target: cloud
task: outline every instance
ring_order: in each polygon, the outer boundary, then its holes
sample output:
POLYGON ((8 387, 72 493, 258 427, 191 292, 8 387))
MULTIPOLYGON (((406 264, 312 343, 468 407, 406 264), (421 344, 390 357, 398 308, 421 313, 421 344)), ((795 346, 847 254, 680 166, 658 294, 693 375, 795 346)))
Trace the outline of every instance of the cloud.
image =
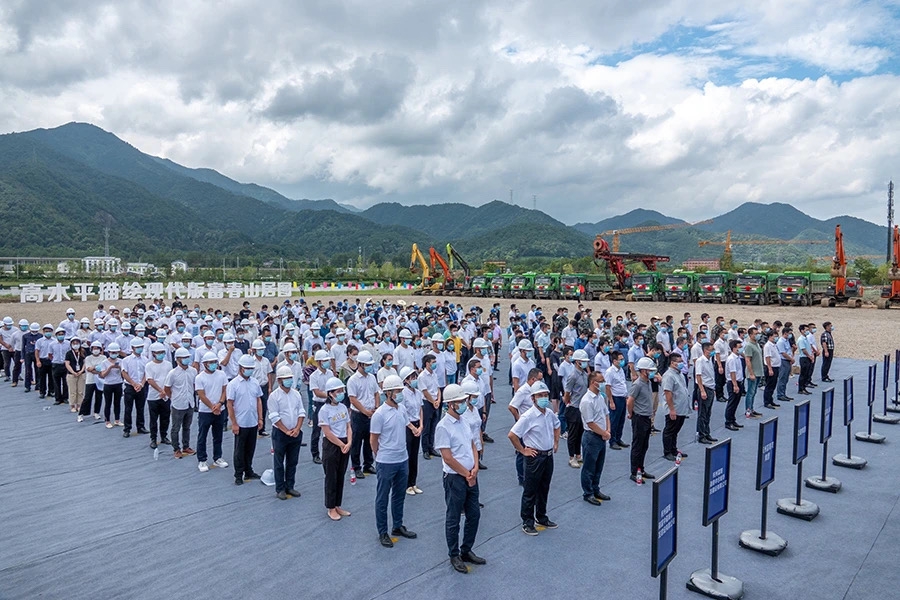
POLYGON ((640 206, 698 221, 747 201, 784 201, 823 218, 845 212, 881 222, 885 187, 900 153, 890 135, 900 127, 900 79, 891 35, 898 23, 896 5, 852 0, 765 0, 750 4, 737 0, 613 0, 590 3, 575 0, 465 3, 415 3, 359 0, 255 3, 239 0, 227 3, 44 1, 11 0, 0 7, 0 124, 5 131, 49 127, 73 120, 94 122, 141 149, 193 167, 211 167, 235 178, 271 186, 295 197, 329 197, 363 206, 386 200, 414 203, 450 201, 478 204, 510 196, 528 205, 534 193, 540 207, 565 222, 593 221, 640 206))

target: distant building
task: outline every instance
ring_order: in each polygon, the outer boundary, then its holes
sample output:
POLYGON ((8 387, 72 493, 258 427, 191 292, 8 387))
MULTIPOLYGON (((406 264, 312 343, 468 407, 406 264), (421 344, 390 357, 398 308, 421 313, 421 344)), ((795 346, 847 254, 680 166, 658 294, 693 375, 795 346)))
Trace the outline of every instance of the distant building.
POLYGON ((718 270, 720 267, 720 259, 688 259, 682 263, 682 268, 686 270, 695 270, 698 268, 704 268, 708 270, 718 270))
POLYGON ((94 257, 88 257, 82 258, 83 269, 86 273, 117 274, 121 272, 121 259, 117 257, 99 256, 94 257))
POLYGON ((57 273, 62 274, 69 274, 71 270, 68 262, 62 261, 57 263, 57 273))
POLYGON ((180 260, 176 260, 171 263, 171 272, 173 276, 180 272, 186 272, 188 268, 188 264, 184 261, 180 260))
POLYGON ((157 268, 151 263, 133 262, 131 263, 126 263, 126 271, 128 274, 142 276, 153 274, 157 272, 157 268))

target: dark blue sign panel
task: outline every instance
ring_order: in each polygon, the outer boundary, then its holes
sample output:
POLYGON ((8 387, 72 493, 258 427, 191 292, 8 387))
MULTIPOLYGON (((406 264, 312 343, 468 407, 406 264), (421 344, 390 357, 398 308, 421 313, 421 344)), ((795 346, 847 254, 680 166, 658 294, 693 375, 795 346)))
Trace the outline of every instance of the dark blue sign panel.
POLYGON ((703 526, 707 526, 714 522, 728 511, 728 500, 731 448, 731 438, 724 440, 706 448, 703 526))
POLYGON ((831 438, 832 434, 834 395, 834 388, 830 388, 822 392, 822 406, 820 436, 820 443, 823 444, 831 438))
POLYGON ((798 464, 804 460, 808 455, 809 435, 810 405, 808 400, 794 406, 794 431, 793 454, 793 464, 798 464))
POLYGON ((668 473, 653 481, 653 492, 652 553, 651 576, 656 577, 667 568, 668 564, 677 555, 677 501, 678 491, 677 468, 672 468, 668 473))
POLYGON ((870 407, 874 402, 876 394, 877 382, 877 364, 871 364, 868 369, 868 378, 867 403, 870 407))
POLYGON ((890 356, 889 354, 884 354, 883 373, 883 380, 882 389, 886 391, 889 387, 890 356))
POLYGON ((844 425, 849 426, 855 418, 853 413, 854 409, 853 386, 853 378, 852 376, 845 379, 843 383, 844 389, 844 425))
POLYGON ((761 490, 769 485, 775 478, 775 464, 777 433, 777 426, 778 422, 777 417, 773 417, 768 420, 760 423, 759 428, 757 474, 756 487, 757 491, 761 490))

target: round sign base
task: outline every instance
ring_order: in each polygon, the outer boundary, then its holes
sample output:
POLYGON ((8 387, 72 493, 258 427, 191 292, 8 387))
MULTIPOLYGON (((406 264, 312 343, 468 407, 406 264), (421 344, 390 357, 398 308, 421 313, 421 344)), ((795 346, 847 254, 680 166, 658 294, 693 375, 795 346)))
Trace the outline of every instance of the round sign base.
POLYGON ((709 568, 696 571, 692 574, 690 579, 686 584, 687 589, 718 600, 737 600, 743 597, 743 583, 738 579, 719 573, 717 579, 713 579, 709 568))
POLYGON ((839 466, 847 468, 862 469, 867 465, 866 459, 852 455, 849 456, 845 454, 838 454, 833 456, 832 461, 835 466, 839 466))
POLYGON ((842 483, 837 478, 831 477, 825 477, 824 479, 818 476, 814 476, 806 479, 805 482, 806 487, 822 491, 833 493, 837 493, 842 487, 842 483))
POLYGON ((890 404, 886 407, 887 412, 896 413, 900 413, 900 403, 893 403, 895 404, 890 404))
POLYGON ((889 424, 896 424, 900 423, 900 415, 892 414, 886 414, 877 414, 873 415, 873 421, 880 423, 889 424))
POLYGON ((860 441, 872 443, 882 443, 886 440, 885 436, 874 432, 870 434, 866 432, 859 432, 855 434, 855 439, 860 441))
POLYGON ((761 530, 749 530, 743 532, 740 537, 739 544, 741 547, 772 556, 778 556, 787 546, 787 541, 772 532, 767 532, 766 539, 760 538, 761 530))
POLYGON ((806 500, 801 500, 800 504, 796 504, 796 498, 786 498, 777 500, 777 512, 781 514, 809 521, 813 520, 820 512, 819 506, 814 503, 806 500))

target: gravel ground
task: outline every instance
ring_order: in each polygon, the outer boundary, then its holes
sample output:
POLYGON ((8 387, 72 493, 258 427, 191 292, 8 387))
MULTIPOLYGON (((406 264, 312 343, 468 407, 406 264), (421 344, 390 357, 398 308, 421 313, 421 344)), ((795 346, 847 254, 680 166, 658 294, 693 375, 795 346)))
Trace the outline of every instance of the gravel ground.
MULTIPOLYGON (((604 308, 616 315, 629 310, 636 311, 641 321, 647 324, 652 316, 663 318, 671 314, 677 323, 686 310, 691 313, 695 322, 699 322, 700 314, 708 312, 713 320, 719 314, 727 319, 736 318, 742 327, 751 324, 757 317, 771 323, 776 320, 793 322, 796 326, 803 322, 814 322, 820 326, 825 320, 834 323, 835 355, 839 357, 880 361, 886 353, 892 354, 900 345, 900 311, 887 310, 808 307, 755 306, 665 303, 621 302, 587 302, 597 317, 604 308)), ((55 325, 65 317, 65 310, 70 306, 75 308, 77 318, 91 316, 96 307, 96 302, 72 303, 7 304, 0 309, 3 316, 10 315, 16 320, 23 318, 43 324, 49 322, 55 325)), ((420 305, 446 300, 453 302, 463 301, 465 306, 479 305, 487 312, 495 298, 473 298, 414 296, 368 296, 364 294, 322 294, 307 294, 307 299, 364 301, 370 297, 377 302, 386 298, 390 303, 402 299, 409 304, 416 302, 420 305)), ((518 307, 526 312, 532 303, 542 307, 545 313, 555 312, 557 307, 566 306, 573 315, 578 303, 571 301, 549 300, 516 300, 518 307)), ((240 310, 242 299, 202 300, 199 305, 207 307, 213 306, 232 311, 240 310)), ((503 310, 502 322, 505 323, 511 300, 501 299, 500 303, 503 310)), ((264 303, 258 299, 251 299, 251 306, 255 311, 264 303)), ((271 306, 280 302, 274 298, 265 302, 271 306)), ((116 304, 120 309, 127 305, 120 301, 106 304, 116 304)))

